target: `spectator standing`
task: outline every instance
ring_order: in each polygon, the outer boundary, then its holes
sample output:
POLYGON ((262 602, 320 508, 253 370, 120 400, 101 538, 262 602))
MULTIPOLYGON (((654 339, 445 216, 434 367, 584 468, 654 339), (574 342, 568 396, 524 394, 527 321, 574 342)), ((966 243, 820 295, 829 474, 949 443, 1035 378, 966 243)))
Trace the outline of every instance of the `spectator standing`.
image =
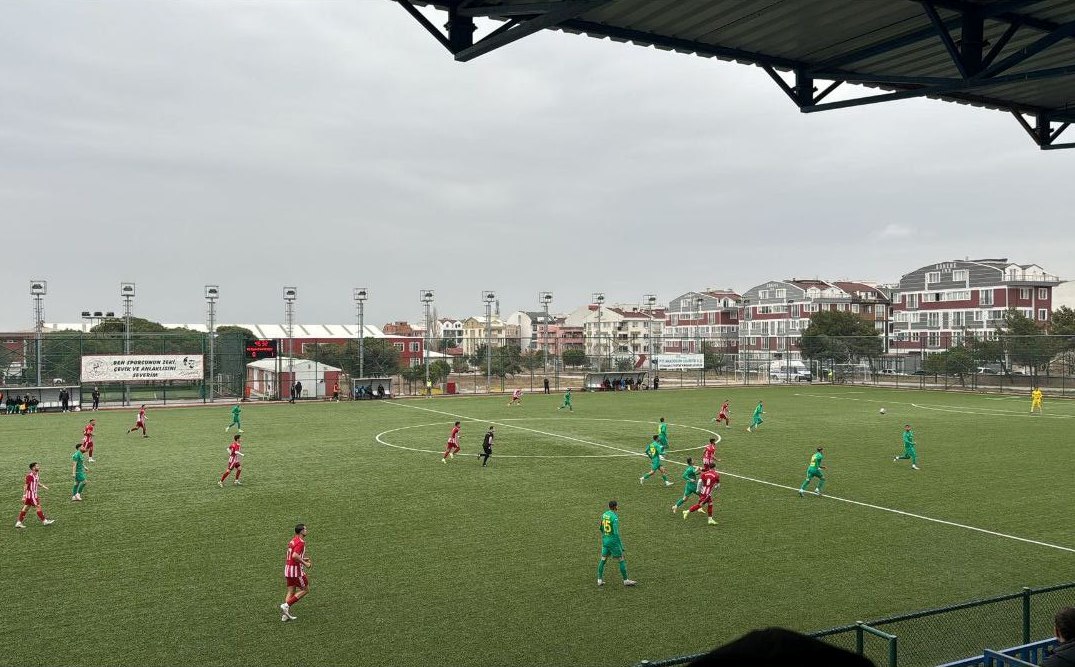
POLYGON ((96 411, 99 409, 100 393, 98 386, 94 388, 91 394, 92 400, 92 410, 96 411))

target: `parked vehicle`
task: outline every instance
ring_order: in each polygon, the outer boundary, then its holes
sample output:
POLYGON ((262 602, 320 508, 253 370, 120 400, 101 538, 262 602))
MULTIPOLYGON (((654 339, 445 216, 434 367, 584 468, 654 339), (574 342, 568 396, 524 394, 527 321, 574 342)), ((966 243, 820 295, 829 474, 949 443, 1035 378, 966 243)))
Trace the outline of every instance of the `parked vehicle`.
POLYGON ((792 381, 801 382, 812 382, 813 376, 807 367, 800 361, 773 361, 770 366, 770 380, 776 382, 792 381))

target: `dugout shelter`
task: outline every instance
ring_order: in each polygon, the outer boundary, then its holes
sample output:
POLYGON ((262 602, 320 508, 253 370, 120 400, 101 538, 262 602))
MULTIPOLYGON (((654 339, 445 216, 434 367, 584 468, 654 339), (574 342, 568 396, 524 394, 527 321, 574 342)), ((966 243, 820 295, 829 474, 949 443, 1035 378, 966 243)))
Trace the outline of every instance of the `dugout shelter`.
POLYGON ((355 400, 365 400, 388 399, 394 397, 394 389, 392 385, 392 378, 388 377, 369 377, 365 378, 352 378, 352 384, 351 397, 355 400))
POLYGON ((587 373, 584 378, 583 391, 610 391, 635 390, 642 389, 645 385, 646 372, 642 371, 632 372, 595 372, 587 373))
POLYGON ((1075 2, 1052 0, 812 0, 776 2, 766 0, 394 0, 459 61, 465 62, 543 30, 554 30, 760 67, 803 114, 923 97, 1009 113, 1041 149, 1074 148, 1075 141, 1057 141, 1075 119, 1075 2))

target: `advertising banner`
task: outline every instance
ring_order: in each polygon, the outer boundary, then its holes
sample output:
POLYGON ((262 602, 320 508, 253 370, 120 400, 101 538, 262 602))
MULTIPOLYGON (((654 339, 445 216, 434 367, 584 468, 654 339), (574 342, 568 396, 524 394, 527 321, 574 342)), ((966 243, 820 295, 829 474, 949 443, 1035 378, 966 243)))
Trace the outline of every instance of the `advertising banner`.
POLYGON ((704 354, 660 354, 654 355, 655 367, 659 370, 698 370, 703 368, 704 364, 704 354))
POLYGON ((128 382, 178 380, 201 380, 204 376, 203 355, 135 355, 89 355, 81 357, 81 381, 85 383, 110 382, 128 382))

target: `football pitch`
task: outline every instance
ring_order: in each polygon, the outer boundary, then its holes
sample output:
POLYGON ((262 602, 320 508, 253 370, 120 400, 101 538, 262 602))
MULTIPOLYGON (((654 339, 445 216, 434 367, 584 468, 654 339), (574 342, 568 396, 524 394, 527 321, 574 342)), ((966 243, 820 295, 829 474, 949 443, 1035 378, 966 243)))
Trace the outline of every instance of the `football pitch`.
POLYGON ((9 599, 0 627, 6 640, 0 664, 163 665, 340 665, 619 665, 707 650, 754 628, 779 624, 804 631, 1075 579, 1075 527, 1069 520, 1075 402, 1046 399, 1044 416, 1029 416, 1029 400, 966 394, 813 386, 576 394, 573 413, 558 409, 562 396, 524 395, 521 407, 508 407, 505 397, 243 406, 243 486, 216 486, 225 468, 231 405, 148 410, 149 438, 125 434, 137 410, 0 418, 0 455, 9 513, 0 534, 9 599), (720 437, 715 527, 699 512, 685 520, 670 507, 681 496, 683 461, 714 435, 720 437), (285 548, 297 522, 306 522, 311 593, 293 608, 297 622, 280 623, 285 548), (639 586, 625 589, 613 560, 597 588, 598 520, 611 498, 617 499, 629 573, 639 586), (89 417, 97 417, 96 451, 83 503, 71 503, 71 454, 89 417), (24 531, 13 528, 27 464, 40 461, 43 506, 55 524, 44 528, 31 512, 24 531), (669 423, 671 489, 655 478, 638 483, 650 466, 641 453, 663 415, 669 423), (797 495, 810 455, 824 446, 827 482, 823 497, 797 495), (914 426, 921 471, 896 461, 904 422, 914 426), (461 454, 442 465, 441 453, 453 421, 462 420, 461 454), (497 431, 493 457, 484 470, 475 456, 490 423, 497 431), (765 422, 756 434, 745 431, 756 401, 765 400, 765 422), (710 422, 723 399, 732 401, 732 429, 710 422))

